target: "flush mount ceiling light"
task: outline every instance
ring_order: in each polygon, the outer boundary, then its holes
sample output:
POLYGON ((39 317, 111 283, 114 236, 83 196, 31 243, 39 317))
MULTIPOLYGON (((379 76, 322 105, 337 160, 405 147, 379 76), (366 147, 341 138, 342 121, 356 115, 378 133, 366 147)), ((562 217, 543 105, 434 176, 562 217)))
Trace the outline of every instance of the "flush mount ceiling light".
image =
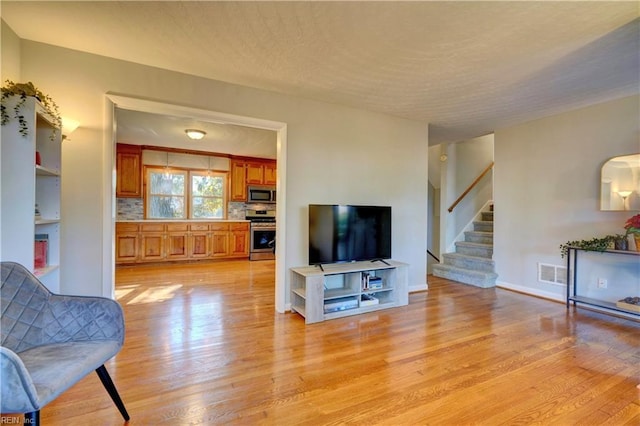
POLYGON ((190 139, 195 140, 199 140, 203 138, 206 134, 204 131, 196 129, 186 129, 185 132, 190 139))

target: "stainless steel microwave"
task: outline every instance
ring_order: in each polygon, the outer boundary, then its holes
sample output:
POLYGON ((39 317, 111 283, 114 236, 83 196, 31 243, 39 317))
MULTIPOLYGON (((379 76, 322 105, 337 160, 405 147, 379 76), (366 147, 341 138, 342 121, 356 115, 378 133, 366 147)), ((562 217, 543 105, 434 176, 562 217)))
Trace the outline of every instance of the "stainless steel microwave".
POLYGON ((248 186, 247 195, 247 203, 276 203, 276 191, 275 187, 261 186, 248 186))

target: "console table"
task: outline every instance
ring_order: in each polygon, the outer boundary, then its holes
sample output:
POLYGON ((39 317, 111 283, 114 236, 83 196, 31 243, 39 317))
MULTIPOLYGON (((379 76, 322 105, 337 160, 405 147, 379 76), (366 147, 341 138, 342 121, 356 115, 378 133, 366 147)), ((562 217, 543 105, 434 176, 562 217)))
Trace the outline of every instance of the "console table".
POLYGON ((621 313, 627 316, 640 318, 640 306, 627 304, 623 302, 624 297, 640 297, 640 252, 632 251, 606 250, 602 252, 585 250, 575 247, 569 247, 567 255, 567 281, 566 304, 568 309, 572 302, 575 307, 578 303, 605 309, 611 312, 621 313), (625 259, 622 265, 616 265, 616 273, 624 272, 632 279, 619 281, 613 279, 610 283, 606 273, 601 274, 602 278, 591 276, 582 279, 582 275, 578 275, 578 263, 587 253, 594 253, 590 257, 592 261, 600 260, 600 264, 609 263, 616 263, 616 257, 620 260, 625 259), (626 296, 620 294, 624 290, 626 296), (629 269, 625 272, 620 269, 629 269))

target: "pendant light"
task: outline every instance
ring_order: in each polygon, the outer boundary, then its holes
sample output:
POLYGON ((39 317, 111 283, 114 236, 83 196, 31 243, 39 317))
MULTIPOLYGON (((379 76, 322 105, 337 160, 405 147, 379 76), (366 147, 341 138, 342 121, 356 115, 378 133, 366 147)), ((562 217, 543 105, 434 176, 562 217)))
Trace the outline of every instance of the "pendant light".
POLYGON ((170 174, 169 171, 169 152, 166 152, 166 157, 164 174, 164 178, 167 179, 168 179, 170 174))

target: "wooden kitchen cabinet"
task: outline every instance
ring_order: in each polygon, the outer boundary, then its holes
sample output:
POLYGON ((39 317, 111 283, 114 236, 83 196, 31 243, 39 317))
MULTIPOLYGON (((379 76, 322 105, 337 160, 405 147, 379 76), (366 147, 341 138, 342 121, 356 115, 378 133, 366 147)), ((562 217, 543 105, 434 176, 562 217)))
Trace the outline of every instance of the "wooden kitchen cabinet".
POLYGON ((189 254, 187 249, 188 245, 188 224, 184 223, 173 224, 166 224, 166 251, 165 256, 166 260, 182 260, 187 259, 189 254))
POLYGON ((183 222, 155 222, 151 223, 121 222, 116 223, 116 264, 130 264, 150 262, 179 261, 207 259, 244 258, 249 258, 249 222, 200 222, 196 223, 185 221, 183 222))
POLYGON ((245 222, 236 223, 232 222, 230 223, 211 224, 211 248, 211 256, 215 258, 221 257, 226 258, 249 257, 249 223, 245 222))
POLYGON ((252 161, 246 163, 246 184, 267 185, 276 185, 276 161, 252 161))
POLYGON ((136 262, 138 258, 139 238, 138 224, 120 223, 116 223, 116 236, 115 240, 116 250, 116 256, 115 263, 132 263, 136 262))
POLYGON ((232 160, 231 163, 230 195, 230 201, 246 201, 247 197, 246 168, 244 161, 232 160))
POLYGON ((277 170, 276 161, 268 160, 231 160, 230 201, 247 201, 247 185, 276 185, 277 170))
POLYGON ((188 257, 194 259, 205 259, 209 257, 210 252, 210 244, 211 238, 208 224, 189 224, 188 247, 188 257))
POLYGON ((260 162, 246 162, 246 184, 253 184, 262 185, 264 182, 264 163, 260 162))
POLYGON ((138 261, 143 262, 162 261, 165 257, 165 225, 162 223, 144 223, 140 225, 140 247, 138 261))
POLYGON ((209 247, 210 235, 206 232, 200 232, 196 233, 191 233, 189 237, 189 257, 195 259, 204 259, 209 257, 209 247))
POLYGON ((229 255, 235 257, 243 257, 249 255, 249 225, 246 223, 242 223, 238 224, 232 224, 230 227, 230 236, 229 255))
POLYGON ((220 223, 216 224, 211 224, 211 256, 215 258, 216 257, 227 257, 229 254, 229 223, 220 223))
POLYGON ((229 253, 229 236, 228 232, 212 232, 211 243, 212 248, 211 253, 211 257, 215 258, 218 257, 227 257, 229 253))
POLYGON ((269 162, 264 164, 264 177, 263 181, 265 185, 276 185, 277 181, 277 171, 276 162, 269 162))
POLYGON ((141 146, 137 145, 117 144, 116 151, 116 197, 142 198, 142 153, 141 146))
POLYGON ((156 262, 165 260, 165 234, 162 232, 141 232, 140 237, 140 251, 138 259, 139 262, 156 262))

